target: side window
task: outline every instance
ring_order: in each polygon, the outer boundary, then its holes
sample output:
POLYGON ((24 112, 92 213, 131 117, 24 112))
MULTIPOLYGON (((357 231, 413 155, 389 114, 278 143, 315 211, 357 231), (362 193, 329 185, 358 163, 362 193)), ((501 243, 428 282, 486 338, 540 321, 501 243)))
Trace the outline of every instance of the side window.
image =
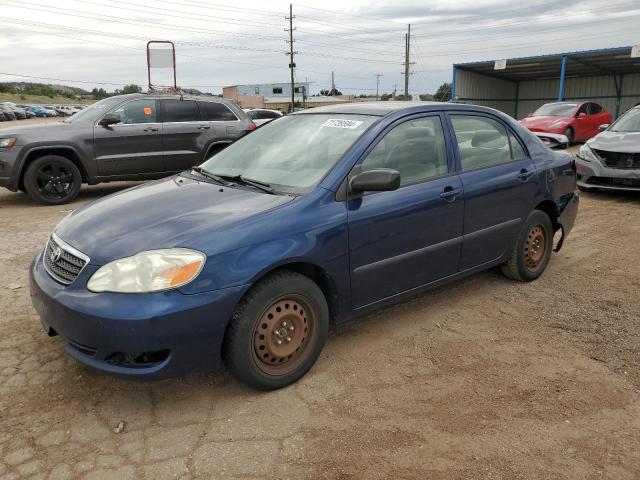
POLYGON ((265 112, 266 118, 273 119, 281 117, 277 113, 269 111, 267 111, 265 112))
POLYGON ((604 109, 601 106, 595 103, 590 103, 590 114, 592 115, 602 113, 600 112, 604 109))
POLYGON ((582 105, 581 106, 577 112, 578 116, 581 113, 583 113, 587 115, 589 115, 589 105, 590 104, 586 103, 582 105))
POLYGON ((274 87, 272 90, 273 94, 282 94, 283 92, 283 91, 282 87, 274 87))
POLYGON ((192 122, 201 120, 197 103, 195 101, 187 100, 163 100, 164 110, 164 122, 192 122))
POLYGON ((511 131, 509 131, 509 140, 511 148, 511 153, 513 160, 519 160, 523 159, 527 157, 527 155, 521 143, 511 131))
POLYGON ((407 121, 397 126, 385 135, 361 163, 362 171, 380 168, 391 168, 399 171, 401 179, 401 186, 415 183, 447 174, 448 170, 447 154, 444 134, 440 118, 436 116, 407 121))
POLYGON ((451 120, 456 137, 463 170, 467 171, 510 162, 512 157, 506 129, 501 123, 486 117, 456 114, 451 116, 451 120))
POLYGON ((252 119, 257 119, 258 117, 258 112, 256 111, 250 111, 246 114, 252 119))
POLYGON ((154 123, 157 121, 157 101, 152 99, 141 99, 129 102, 119 107, 114 111, 112 113, 120 118, 122 124, 131 124, 154 123))
POLYGON ((198 102, 202 115, 203 120, 210 121, 234 121, 238 120, 234 113, 228 108, 225 104, 217 102, 198 102))

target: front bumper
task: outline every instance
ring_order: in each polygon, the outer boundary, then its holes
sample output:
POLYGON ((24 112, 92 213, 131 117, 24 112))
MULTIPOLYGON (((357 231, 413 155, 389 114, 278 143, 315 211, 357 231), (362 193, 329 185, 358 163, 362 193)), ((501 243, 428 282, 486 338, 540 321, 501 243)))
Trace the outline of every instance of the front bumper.
POLYGON ((181 375, 194 370, 212 370, 221 365, 221 348, 225 329, 236 305, 249 286, 239 286, 198 294, 187 295, 175 290, 148 294, 93 293, 86 289, 86 282, 99 267, 88 265, 71 285, 66 286, 54 280, 44 268, 40 253, 30 268, 30 282, 32 302, 41 319, 45 331, 50 335, 60 334, 67 342, 66 352, 85 365, 105 373, 128 377, 158 379, 181 375))
POLYGON ((17 180, 15 177, 15 168, 18 163, 18 158, 21 148, 21 147, 17 145, 10 148, 0 148, 0 187, 4 187, 14 191, 17 189, 17 180))
POLYGON ((640 191, 640 169, 623 169, 606 167, 597 161, 586 161, 576 156, 576 161, 578 177, 578 186, 585 189, 597 189, 627 191, 640 191))

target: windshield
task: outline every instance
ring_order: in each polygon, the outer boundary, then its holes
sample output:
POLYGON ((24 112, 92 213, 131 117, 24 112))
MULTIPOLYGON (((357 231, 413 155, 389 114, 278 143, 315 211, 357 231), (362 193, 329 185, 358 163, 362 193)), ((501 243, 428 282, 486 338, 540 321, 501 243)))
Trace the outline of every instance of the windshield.
POLYGON ((640 108, 633 108, 624 114, 606 130, 616 132, 640 132, 640 108))
POLYGON ((122 98, 114 97, 112 98, 107 98, 87 106, 80 111, 64 120, 65 123, 74 123, 80 121, 94 121, 102 115, 107 112, 107 110, 121 102, 122 98))
POLYGON ((567 116, 571 115, 573 111, 578 105, 574 103, 550 103, 544 105, 538 109, 533 113, 533 116, 567 116))
POLYGON ((295 191, 307 189, 317 184, 350 147, 378 117, 361 115, 315 114, 304 114, 283 117, 265 125, 220 152, 201 165, 204 171, 221 176, 234 176, 241 175, 246 178, 295 191))

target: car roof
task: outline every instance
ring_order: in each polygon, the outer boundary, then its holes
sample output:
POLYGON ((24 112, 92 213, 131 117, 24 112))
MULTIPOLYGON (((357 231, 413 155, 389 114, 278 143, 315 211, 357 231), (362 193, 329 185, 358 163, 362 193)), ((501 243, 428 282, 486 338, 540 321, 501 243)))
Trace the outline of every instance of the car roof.
POLYGON ((197 95, 162 93, 155 93, 137 93, 113 96, 108 98, 121 98, 125 99, 146 98, 152 97, 158 99, 180 99, 215 102, 229 104, 234 103, 221 97, 208 96, 202 95, 197 95))
POLYGON ((361 102, 340 104, 314 108, 294 113, 292 115, 324 113, 347 114, 354 114, 378 116, 385 116, 389 114, 405 110, 410 111, 428 111, 457 110, 485 112, 494 110, 487 107, 467 104, 446 102, 410 101, 379 101, 375 102, 361 102))

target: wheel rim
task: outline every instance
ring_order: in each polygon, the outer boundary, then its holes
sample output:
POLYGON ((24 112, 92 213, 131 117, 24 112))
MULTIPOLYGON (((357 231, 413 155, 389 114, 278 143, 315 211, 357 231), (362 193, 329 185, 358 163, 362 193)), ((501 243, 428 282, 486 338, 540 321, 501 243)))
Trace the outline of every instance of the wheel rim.
POLYGON ((537 269, 545 257, 547 246, 547 241, 543 227, 539 225, 532 228, 529 232, 525 243, 524 258, 524 263, 527 269, 532 271, 537 269))
POLYGON ((253 357, 257 367, 266 374, 273 375, 284 375, 293 371, 305 360, 317 334, 317 315, 310 302, 301 296, 288 295, 277 300, 268 307, 258 319, 255 326, 253 344, 253 357))
POLYGON ((44 164, 37 169, 36 176, 36 182, 38 190, 43 197, 58 199, 68 196, 73 187, 74 177, 73 172, 62 162, 53 161, 44 164))

